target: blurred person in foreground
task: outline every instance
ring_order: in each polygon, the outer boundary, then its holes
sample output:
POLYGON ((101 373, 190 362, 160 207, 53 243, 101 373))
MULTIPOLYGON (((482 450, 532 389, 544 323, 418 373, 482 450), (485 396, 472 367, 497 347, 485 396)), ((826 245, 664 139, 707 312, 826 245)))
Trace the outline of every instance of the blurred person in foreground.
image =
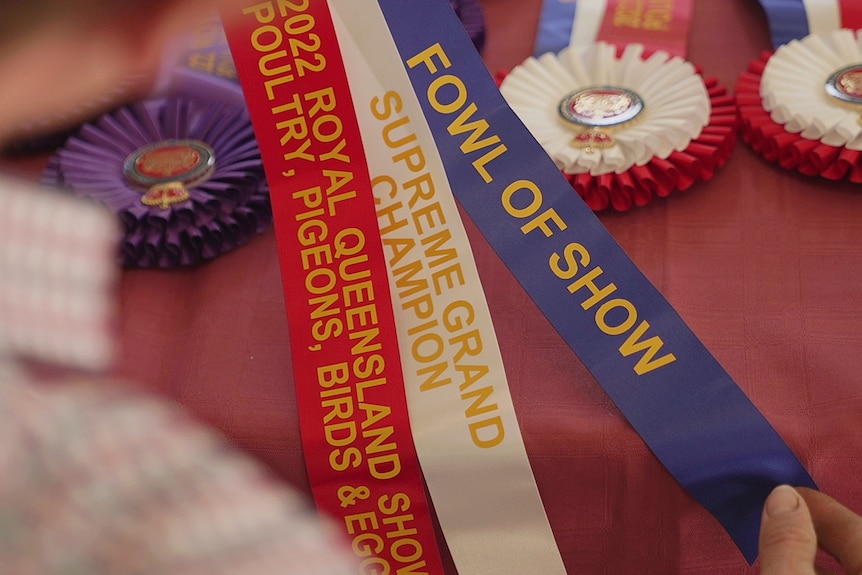
MULTIPOLYGON (((11 368, 0 359, 0 554, 2 573, 43 575, 76 574, 336 574, 356 572, 355 565, 337 535, 309 509, 308 503, 173 405, 112 385, 77 382, 48 386, 11 368)), ((21 135, 22 127, 39 124, 48 129, 69 127, 46 124, 45 118, 58 117, 69 123, 84 119, 75 110, 85 110, 124 85, 127 98, 147 92, 162 67, 164 49, 198 17, 217 6, 244 4, 236 0, 159 0, 152 2, 112 0, 0 0, 0 146, 21 135)), ((862 574, 862 519, 824 494, 782 486, 772 492, 764 508, 760 542, 762 575, 813 575, 818 544, 839 559, 847 573, 862 574)))
MULTIPOLYGON (((353 555, 333 525, 316 514, 309 500, 272 476, 263 466, 228 444, 223 437, 195 421, 179 407, 100 375, 100 345, 112 340, 109 329, 88 330, 96 321, 74 311, 82 305, 95 312, 109 306, 112 281, 81 278, 87 275, 113 277, 116 235, 113 218, 88 204, 0 176, 0 532, 0 572, 4 575, 345 575, 358 572, 353 555)), ((165 64, 166 49, 217 8, 241 5, 238 1, 170 0, 0 0, 0 150, 19 138, 40 137, 40 133, 67 129, 95 114, 150 92, 165 64)))

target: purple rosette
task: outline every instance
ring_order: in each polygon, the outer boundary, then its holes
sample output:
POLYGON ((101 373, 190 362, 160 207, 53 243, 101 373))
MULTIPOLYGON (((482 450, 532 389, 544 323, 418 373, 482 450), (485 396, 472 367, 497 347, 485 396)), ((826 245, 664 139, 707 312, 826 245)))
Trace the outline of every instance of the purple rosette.
POLYGON ((171 267, 192 265, 215 257, 242 245, 271 224, 272 218, 268 189, 258 147, 246 109, 233 103, 213 101, 201 98, 165 97, 142 101, 122 107, 80 127, 51 158, 43 176, 43 183, 103 203, 120 217, 125 230, 120 259, 125 267, 171 267))

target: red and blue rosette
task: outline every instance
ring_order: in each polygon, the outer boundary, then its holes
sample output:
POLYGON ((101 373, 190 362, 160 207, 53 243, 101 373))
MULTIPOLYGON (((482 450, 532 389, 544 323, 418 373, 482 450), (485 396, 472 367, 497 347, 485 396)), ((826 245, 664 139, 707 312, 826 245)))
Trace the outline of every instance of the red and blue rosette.
POLYGON ((621 50, 602 41, 585 48, 568 47, 557 54, 548 53, 536 58, 530 58, 501 78, 500 89, 509 104, 591 209, 625 211, 692 186, 696 181, 709 179, 730 158, 736 137, 736 112, 734 100, 715 79, 703 77, 691 63, 660 50, 646 56, 642 44, 628 44, 621 50))
POLYGON ((184 97, 166 97, 142 101, 119 108, 79 128, 51 158, 42 178, 44 183, 105 204, 118 215, 125 229, 121 253, 121 263, 128 267, 163 267, 186 266, 208 260, 242 245, 270 225, 272 217, 268 191, 258 147, 246 109, 231 103, 184 97))
POLYGON ((786 169, 834 180, 862 181, 862 47, 862 38, 857 31, 840 29, 824 35, 812 34, 798 40, 793 40, 751 62, 746 72, 740 75, 736 88, 743 141, 766 159, 786 169))

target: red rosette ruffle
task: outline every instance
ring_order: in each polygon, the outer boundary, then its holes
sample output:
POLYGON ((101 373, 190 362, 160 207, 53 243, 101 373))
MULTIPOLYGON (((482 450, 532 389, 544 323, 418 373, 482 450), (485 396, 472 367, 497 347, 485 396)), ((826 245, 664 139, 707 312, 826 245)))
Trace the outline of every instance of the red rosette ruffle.
POLYGON ((805 175, 822 177, 831 180, 846 180, 856 183, 862 182, 862 152, 826 144, 820 141, 805 138, 799 133, 791 133, 781 124, 774 121, 763 105, 761 94, 761 79, 767 63, 775 52, 767 51, 749 63, 747 70, 740 75, 736 87, 737 108, 740 120, 740 133, 743 141, 766 160, 788 170, 795 170, 805 175))

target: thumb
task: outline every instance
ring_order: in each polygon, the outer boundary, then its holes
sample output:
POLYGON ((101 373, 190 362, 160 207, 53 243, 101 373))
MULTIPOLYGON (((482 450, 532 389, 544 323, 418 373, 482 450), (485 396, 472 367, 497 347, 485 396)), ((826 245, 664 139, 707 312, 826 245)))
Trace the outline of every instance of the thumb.
POLYGON ((815 575, 814 564, 817 549, 817 539, 809 511, 804 501, 792 487, 783 485, 774 489, 766 499, 762 516, 759 544, 761 575, 815 575))

